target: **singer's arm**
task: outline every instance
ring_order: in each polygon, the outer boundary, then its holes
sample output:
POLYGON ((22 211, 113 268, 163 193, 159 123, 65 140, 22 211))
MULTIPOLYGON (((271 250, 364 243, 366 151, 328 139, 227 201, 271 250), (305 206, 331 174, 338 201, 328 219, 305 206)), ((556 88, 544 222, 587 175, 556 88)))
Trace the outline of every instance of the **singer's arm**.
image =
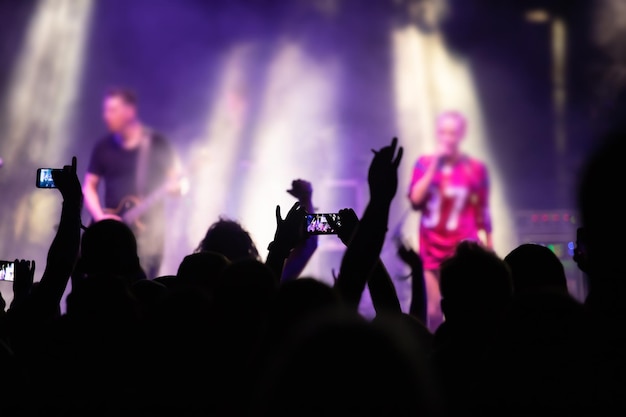
MULTIPOLYGON (((438 159, 433 159, 428 165, 423 173, 418 179, 413 181, 409 193, 409 199, 413 208, 416 210, 420 209, 426 201, 428 196, 428 190, 432 182, 437 169, 438 163, 438 159)), ((414 179, 419 171, 420 169, 416 166, 414 174, 414 179)))

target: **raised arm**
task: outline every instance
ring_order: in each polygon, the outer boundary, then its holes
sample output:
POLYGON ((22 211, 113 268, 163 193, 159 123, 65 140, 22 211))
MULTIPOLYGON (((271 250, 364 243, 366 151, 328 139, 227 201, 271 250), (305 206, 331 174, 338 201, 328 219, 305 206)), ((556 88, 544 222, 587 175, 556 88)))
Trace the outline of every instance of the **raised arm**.
POLYGON ((76 157, 72 157, 72 165, 66 166, 56 176, 53 172, 53 178, 63 198, 61 217, 56 235, 49 249, 46 266, 41 279, 37 287, 38 298, 41 302, 50 303, 50 308, 58 307, 78 257, 81 235, 81 215, 83 204, 83 197, 81 185, 76 173, 76 157))
MULTIPOLYGON (((293 280, 299 277, 318 247, 318 235, 312 235, 305 238, 292 250, 284 264, 281 280, 286 281, 293 280)), ((299 179, 292 181, 292 187, 287 192, 298 199, 298 202, 306 213, 314 213, 314 206, 312 200, 312 195, 313 189, 310 182, 299 179)))
POLYGON ((21 260, 15 259, 15 275, 12 288, 13 288, 13 297, 10 308, 14 308, 27 299, 34 284, 34 276, 36 264, 34 260, 21 260))
POLYGON ((304 231, 305 213, 298 201, 291 208, 286 217, 282 219, 280 206, 276 206, 276 219, 277 225, 273 241, 268 246, 268 254, 265 263, 274 273, 278 282, 281 279, 286 260, 288 259, 293 249, 299 245, 304 238, 304 231))
POLYGON ((61 216, 57 231, 48 252, 46 266, 41 279, 29 294, 23 297, 19 305, 12 307, 11 311, 15 313, 14 308, 20 313, 37 320, 43 320, 57 316, 60 312, 60 302, 78 257, 81 227, 81 215, 83 200, 81 185, 76 174, 76 158, 74 157, 71 165, 65 166, 61 172, 53 172, 53 179, 63 198, 61 216))
POLYGON ((409 310, 409 314, 415 317, 424 324, 427 324, 427 297, 425 280, 422 260, 418 253, 411 248, 406 244, 402 242, 398 242, 398 255, 401 260, 410 267, 411 273, 411 301, 409 310))
POLYGON ((398 184, 397 170, 402 158, 403 148, 397 146, 397 138, 393 138, 391 144, 382 148, 378 151, 374 151, 374 156, 369 168, 368 181, 370 192, 370 198, 363 215, 344 254, 335 286, 345 301, 354 308, 358 308, 363 290, 372 273, 379 262, 380 255, 385 239, 389 219, 390 205, 396 193, 398 184))
POLYGON ((438 153, 432 157, 423 157, 418 160, 414 168, 408 197, 414 210, 420 210, 424 205, 428 197, 428 193, 438 167, 440 164, 440 157, 438 153))
MULTIPOLYGON (((402 313, 401 306, 395 287, 387 270, 380 257, 379 262, 375 265, 367 283, 374 308, 377 314, 388 313, 402 313)), ((358 215, 351 209, 343 209, 339 211, 339 216, 341 220, 340 225, 329 219, 330 224, 338 231, 338 236, 343 243, 348 247, 359 223, 358 215)), ((361 295, 355 294, 351 298, 355 299, 361 295)))

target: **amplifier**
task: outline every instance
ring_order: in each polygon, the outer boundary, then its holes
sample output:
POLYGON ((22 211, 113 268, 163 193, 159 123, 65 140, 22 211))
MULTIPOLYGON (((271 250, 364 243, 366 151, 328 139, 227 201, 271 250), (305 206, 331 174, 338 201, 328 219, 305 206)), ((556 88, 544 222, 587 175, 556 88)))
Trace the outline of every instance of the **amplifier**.
POLYGON ((518 232, 527 235, 539 234, 540 235, 547 234, 556 235, 554 234, 571 236, 573 230, 573 236, 575 237, 576 228, 578 227, 578 216, 574 210, 567 210, 524 210, 516 212, 515 218, 515 222, 518 232))

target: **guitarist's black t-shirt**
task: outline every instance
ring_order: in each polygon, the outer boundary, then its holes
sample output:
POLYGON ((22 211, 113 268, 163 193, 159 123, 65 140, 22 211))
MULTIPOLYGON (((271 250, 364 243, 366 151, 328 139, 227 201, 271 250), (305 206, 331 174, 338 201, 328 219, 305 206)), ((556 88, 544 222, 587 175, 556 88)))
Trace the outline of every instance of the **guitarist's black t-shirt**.
MULTIPOLYGON (((121 147, 114 135, 110 134, 98 141, 92 151, 88 172, 96 175, 104 181, 104 207, 111 209, 117 209, 124 198, 130 196, 139 196, 136 179, 139 154, 139 150, 126 150, 121 147)), ((147 167, 146 189, 143 194, 147 195, 161 186, 166 179, 167 171, 174 166, 175 156, 174 151, 166 137, 156 132, 152 132, 150 152, 147 167)))

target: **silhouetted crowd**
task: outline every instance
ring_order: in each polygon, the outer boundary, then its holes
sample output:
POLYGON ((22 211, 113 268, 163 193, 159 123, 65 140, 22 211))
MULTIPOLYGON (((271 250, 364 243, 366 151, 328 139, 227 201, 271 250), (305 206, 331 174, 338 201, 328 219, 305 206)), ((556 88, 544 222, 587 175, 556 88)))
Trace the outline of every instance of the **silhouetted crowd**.
POLYGON ((398 256, 412 271, 412 299, 408 312, 402 309, 393 282, 380 256, 388 231, 390 207, 397 193, 402 148, 395 139, 374 152, 367 174, 370 199, 359 217, 350 207, 341 211, 341 224, 331 224, 346 248, 333 286, 301 273, 317 242, 306 233, 304 204, 298 200, 284 216, 277 206, 275 235, 263 260, 243 224, 220 218, 209 227, 198 248, 183 259, 175 275, 147 279, 140 265, 134 232, 122 222, 104 219, 83 229, 81 218, 83 198, 75 159, 53 178, 63 198, 61 216, 41 280, 34 282, 35 263, 23 259, 16 263, 12 302, 3 308, 0 323, 1 416, 243 416, 412 416, 444 417, 547 416, 626 416, 626 223, 621 215, 626 135, 618 132, 602 140, 580 173, 578 205, 583 223, 574 259, 588 281, 588 294, 582 303, 569 294, 563 264, 549 248, 529 241, 502 257, 478 243, 463 241, 441 267, 440 284, 445 321, 432 333, 425 324, 426 306, 422 263, 417 251, 400 246, 398 256), (358 307, 367 286, 377 315, 372 320, 361 315, 358 307), (71 286, 64 313, 59 306, 69 282, 71 286))

